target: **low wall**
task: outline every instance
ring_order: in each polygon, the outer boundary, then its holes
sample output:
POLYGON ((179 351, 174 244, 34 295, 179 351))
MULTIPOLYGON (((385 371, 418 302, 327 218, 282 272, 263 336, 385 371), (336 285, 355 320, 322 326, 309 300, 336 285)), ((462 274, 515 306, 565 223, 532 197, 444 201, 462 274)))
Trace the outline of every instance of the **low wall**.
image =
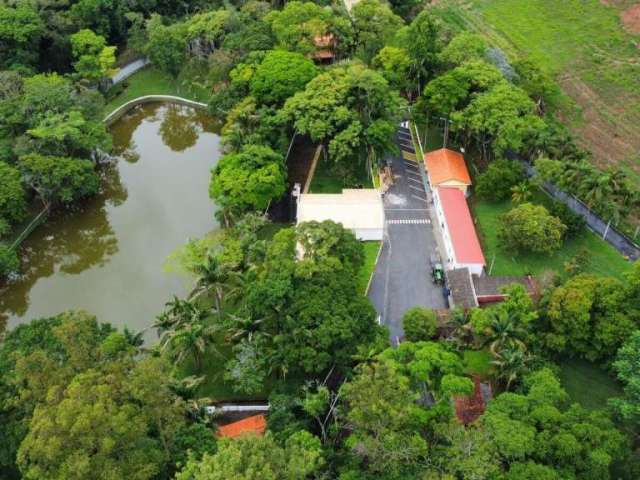
POLYGON ((168 95, 148 95, 136 98, 124 104, 117 108, 105 117, 103 121, 109 126, 118 120, 133 107, 146 103, 163 102, 167 102, 176 103, 197 108, 205 108, 209 107, 206 103, 198 102, 180 97, 168 95))

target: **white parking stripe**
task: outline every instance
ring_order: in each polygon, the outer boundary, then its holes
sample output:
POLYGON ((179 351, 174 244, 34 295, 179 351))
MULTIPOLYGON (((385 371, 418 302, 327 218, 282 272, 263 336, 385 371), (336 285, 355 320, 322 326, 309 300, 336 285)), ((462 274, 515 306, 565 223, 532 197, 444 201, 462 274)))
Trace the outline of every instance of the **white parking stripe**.
POLYGON ((423 218, 419 219, 397 219, 387 220, 386 223, 392 225, 397 225, 401 224, 406 225, 406 224, 417 225, 421 225, 430 224, 431 220, 426 218, 423 218))
POLYGON ((414 194, 411 194, 411 196, 415 198, 424 202, 428 202, 427 201, 425 198, 418 196, 414 194))
POLYGON ((408 185, 408 187, 414 190, 416 190, 420 192, 421 193, 425 192, 423 188, 419 188, 415 186, 411 185, 408 185))

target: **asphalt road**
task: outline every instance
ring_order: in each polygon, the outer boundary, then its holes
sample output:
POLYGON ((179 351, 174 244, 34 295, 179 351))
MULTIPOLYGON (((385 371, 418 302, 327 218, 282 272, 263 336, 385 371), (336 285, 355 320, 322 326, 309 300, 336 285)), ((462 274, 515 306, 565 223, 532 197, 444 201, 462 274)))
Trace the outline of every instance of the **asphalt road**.
MULTIPOLYGON (((384 196, 384 204, 386 221, 383 245, 368 295, 379 314, 381 324, 388 326, 393 345, 403 336, 402 323, 402 316, 407 309, 414 306, 425 306, 431 308, 447 308, 442 286, 431 283, 430 255, 438 251, 429 212, 431 206, 421 172, 422 166, 416 162, 403 159, 401 155, 389 159, 395 182, 384 196)), ((409 132, 406 128, 398 128, 397 142, 402 150, 413 152, 409 132)))

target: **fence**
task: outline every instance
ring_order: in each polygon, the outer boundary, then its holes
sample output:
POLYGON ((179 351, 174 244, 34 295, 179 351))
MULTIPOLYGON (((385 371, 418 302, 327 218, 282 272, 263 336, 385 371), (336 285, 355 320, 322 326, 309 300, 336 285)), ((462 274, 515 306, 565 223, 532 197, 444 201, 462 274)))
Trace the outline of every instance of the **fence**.
MULTIPOLYGON (((634 261, 640 259, 640 247, 632 240, 611 225, 611 221, 606 222, 597 215, 585 204, 573 195, 568 194, 557 188, 554 184, 547 182, 542 182, 541 186, 544 191, 553 198, 563 203, 573 211, 584 219, 588 227, 604 239, 625 256, 634 261)), ((522 160, 520 160, 524 166, 528 176, 533 177, 537 175, 534 166, 522 160)))

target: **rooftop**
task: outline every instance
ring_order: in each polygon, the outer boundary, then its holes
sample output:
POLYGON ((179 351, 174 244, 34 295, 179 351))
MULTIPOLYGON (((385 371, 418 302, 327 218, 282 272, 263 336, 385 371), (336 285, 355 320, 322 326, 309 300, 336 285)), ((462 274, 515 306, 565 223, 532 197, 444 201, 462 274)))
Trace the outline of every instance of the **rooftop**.
POLYGON ((382 200, 380 193, 377 189, 344 189, 341 194, 301 194, 298 206, 297 222, 333 220, 349 229, 355 229, 384 228, 384 212, 382 200))
POLYGON ((459 268, 446 271, 447 283, 451 296, 453 304, 453 307, 466 309, 478 306, 476 299, 476 296, 472 282, 470 273, 468 268, 459 268))
POLYGON ((451 181, 456 181, 468 185, 472 183, 462 154, 452 150, 443 148, 425 154, 425 165, 432 185, 436 186, 444 182, 451 181))
POLYGON ((455 255, 456 262, 460 264, 479 264, 486 265, 485 260, 470 212, 463 192, 456 188, 437 187, 438 194, 449 232, 455 255))
POLYGON ((232 438, 236 438, 244 434, 251 433, 262 435, 266 429, 266 419, 264 415, 256 415, 222 426, 220 426, 217 433, 219 437, 232 438))

